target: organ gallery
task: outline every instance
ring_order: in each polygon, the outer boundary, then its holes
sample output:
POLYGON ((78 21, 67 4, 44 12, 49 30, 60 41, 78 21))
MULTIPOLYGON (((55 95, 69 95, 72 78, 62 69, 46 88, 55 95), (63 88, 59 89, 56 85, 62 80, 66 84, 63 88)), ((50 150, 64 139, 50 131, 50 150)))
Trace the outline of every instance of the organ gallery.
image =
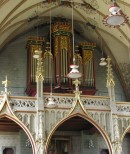
POLYGON ((128 0, 101 0, 30 0, 0 0, 0 154, 130 154, 130 61, 130 52, 129 48, 130 40, 129 31, 130 27, 129 22, 130 12, 128 0))
POLYGON ((73 91, 72 80, 67 77, 67 73, 68 73, 70 69, 70 65, 72 64, 73 58, 75 59, 75 63, 79 66, 79 69, 82 74, 82 78, 80 78, 81 83, 80 90, 81 88, 83 94, 92 95, 94 95, 96 91, 95 80, 94 60, 94 56, 96 44, 92 42, 79 42, 79 43, 75 45, 75 50, 74 57, 73 57, 72 26, 70 22, 62 19, 55 19, 52 24, 51 33, 52 51, 50 51, 50 43, 46 41, 49 38, 45 38, 34 36, 30 36, 28 39, 27 45, 28 63, 27 86, 27 94, 31 96, 36 94, 36 85, 35 76, 37 61, 33 56, 35 51, 38 50, 42 50, 43 52, 41 57, 43 62, 44 78, 43 86, 44 85, 43 91, 45 92, 49 92, 50 90, 50 85, 52 81, 53 88, 53 92, 72 93, 73 93, 73 91))

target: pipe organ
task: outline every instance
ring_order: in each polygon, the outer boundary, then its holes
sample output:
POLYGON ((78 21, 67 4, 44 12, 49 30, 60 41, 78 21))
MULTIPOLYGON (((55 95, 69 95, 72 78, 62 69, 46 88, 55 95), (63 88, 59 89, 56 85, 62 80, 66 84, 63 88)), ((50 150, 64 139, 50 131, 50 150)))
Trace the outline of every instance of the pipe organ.
POLYGON ((52 26, 52 40, 53 44, 54 68, 54 84, 56 87, 67 86, 68 84, 69 79, 66 76, 69 70, 70 61, 72 49, 72 31, 71 24, 67 22, 54 22, 52 26))
MULTIPOLYGON (((52 84, 53 92, 61 92, 69 93, 73 92, 73 87, 71 79, 67 79, 67 75, 70 70, 70 64, 72 64, 73 56, 73 52, 72 47, 73 49, 72 38, 72 27, 70 23, 66 21, 59 21, 59 20, 53 22, 51 28, 51 34, 52 38, 51 43, 51 47, 52 51, 50 51, 50 47, 49 47, 47 42, 46 44, 47 46, 43 52, 42 56, 43 60, 43 69, 44 67, 43 73, 44 71, 43 91, 48 92, 50 92, 51 86, 52 84)), ((97 45, 95 43, 83 42, 79 42, 78 46, 76 45, 78 49, 79 50, 76 50, 74 55, 75 57, 75 63, 80 66, 79 67, 79 71, 84 75, 79 79, 81 81, 80 90, 81 90, 83 94, 87 94, 94 95, 96 91, 95 83, 94 62, 94 49, 97 45)), ((36 94, 36 85, 35 76, 37 63, 36 59, 33 58, 34 51, 39 49, 43 49, 44 39, 40 37, 29 37, 27 44, 28 62, 27 86, 27 94, 31 96, 36 94)))

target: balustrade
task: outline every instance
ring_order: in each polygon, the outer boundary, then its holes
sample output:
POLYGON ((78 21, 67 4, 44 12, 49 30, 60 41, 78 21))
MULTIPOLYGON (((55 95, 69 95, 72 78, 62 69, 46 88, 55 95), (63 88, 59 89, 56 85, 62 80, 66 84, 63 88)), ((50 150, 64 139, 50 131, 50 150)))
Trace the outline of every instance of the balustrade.
POLYGON ((124 102, 117 102, 116 105, 117 114, 120 115, 125 115, 130 116, 130 103, 126 102, 128 103, 124 102))

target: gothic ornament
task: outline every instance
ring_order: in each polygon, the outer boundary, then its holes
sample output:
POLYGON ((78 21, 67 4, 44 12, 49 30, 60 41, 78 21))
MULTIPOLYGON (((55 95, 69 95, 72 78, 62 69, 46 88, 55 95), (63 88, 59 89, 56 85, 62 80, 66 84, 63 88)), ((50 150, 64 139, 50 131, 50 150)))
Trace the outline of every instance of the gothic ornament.
POLYGON ((103 22, 104 25, 105 23, 105 26, 114 27, 114 28, 118 26, 123 25, 128 22, 128 16, 122 12, 120 7, 118 6, 116 2, 113 2, 113 4, 111 4, 109 10, 110 14, 104 17, 103 22))

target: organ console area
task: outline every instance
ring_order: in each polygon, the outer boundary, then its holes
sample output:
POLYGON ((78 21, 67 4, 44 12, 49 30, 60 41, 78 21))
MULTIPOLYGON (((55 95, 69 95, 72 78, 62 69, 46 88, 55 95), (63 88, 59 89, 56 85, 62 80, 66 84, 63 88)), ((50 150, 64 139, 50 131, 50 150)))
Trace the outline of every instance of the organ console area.
POLYGON ((96 46, 96 44, 91 42, 78 42, 78 44, 76 44, 74 56, 73 58, 73 51, 72 30, 72 26, 70 22, 66 21, 64 21, 56 20, 52 22, 51 28, 51 48, 52 50, 50 52, 50 43, 46 41, 49 38, 46 38, 31 36, 28 38, 27 45, 27 78, 27 87, 26 91, 27 95, 31 96, 35 96, 36 92, 36 79, 35 79, 37 64, 37 59, 34 59, 33 57, 35 50, 42 50, 43 70, 44 81, 43 86, 43 91, 46 92, 50 92, 51 86, 52 84, 52 92, 55 93, 72 93, 74 88, 72 83, 72 79, 67 78, 67 74, 68 74, 70 70, 70 66, 72 63, 74 57, 77 65, 79 65, 79 70, 82 74, 82 76, 79 80, 81 81, 80 89, 82 92, 82 94, 89 95, 94 95, 96 91, 95 82, 94 60, 94 49, 96 46))

